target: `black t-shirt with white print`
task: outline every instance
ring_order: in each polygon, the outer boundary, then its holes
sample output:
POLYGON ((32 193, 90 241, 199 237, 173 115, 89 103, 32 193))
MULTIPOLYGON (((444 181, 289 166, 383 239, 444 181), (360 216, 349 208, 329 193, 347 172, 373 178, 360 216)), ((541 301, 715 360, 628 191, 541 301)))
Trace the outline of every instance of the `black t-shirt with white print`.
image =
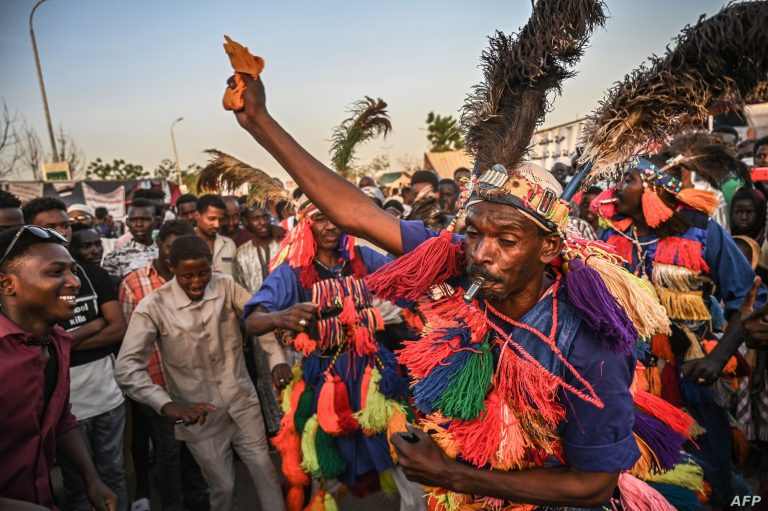
MULTIPOLYGON (((89 264, 77 264, 77 275, 81 282, 80 290, 76 300, 75 314, 71 319, 60 324, 65 330, 70 331, 98 318, 102 317, 101 306, 105 303, 118 300, 117 289, 107 271, 98 266, 89 264)), ((105 346, 88 350, 72 350, 70 367, 74 367, 100 359, 113 352, 115 346, 105 346)))

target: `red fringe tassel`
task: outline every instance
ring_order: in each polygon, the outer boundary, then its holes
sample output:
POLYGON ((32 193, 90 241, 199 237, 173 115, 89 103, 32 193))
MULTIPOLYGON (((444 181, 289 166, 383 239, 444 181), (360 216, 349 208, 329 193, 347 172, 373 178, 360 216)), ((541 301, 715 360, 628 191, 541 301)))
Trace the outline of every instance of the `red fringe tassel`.
POLYGON ((697 241, 679 237, 666 237, 659 241, 654 261, 657 263, 681 266, 699 272, 705 272, 709 271, 709 267, 702 255, 702 244, 697 241))

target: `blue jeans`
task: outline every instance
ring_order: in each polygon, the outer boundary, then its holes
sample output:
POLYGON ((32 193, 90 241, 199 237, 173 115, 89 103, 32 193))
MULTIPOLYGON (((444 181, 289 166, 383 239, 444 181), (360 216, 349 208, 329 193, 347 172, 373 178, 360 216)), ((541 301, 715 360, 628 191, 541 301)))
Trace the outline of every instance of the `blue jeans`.
MULTIPOLYGON (((80 429, 91 454, 95 468, 103 482, 116 493, 119 499, 118 506, 118 511, 128 511, 128 500, 123 458, 123 454, 125 419, 125 405, 122 404, 112 410, 91 418, 80 421, 80 429)), ((87 496, 84 484, 77 469, 66 459, 61 460, 67 506, 69 511, 91 511, 92 506, 87 496)))

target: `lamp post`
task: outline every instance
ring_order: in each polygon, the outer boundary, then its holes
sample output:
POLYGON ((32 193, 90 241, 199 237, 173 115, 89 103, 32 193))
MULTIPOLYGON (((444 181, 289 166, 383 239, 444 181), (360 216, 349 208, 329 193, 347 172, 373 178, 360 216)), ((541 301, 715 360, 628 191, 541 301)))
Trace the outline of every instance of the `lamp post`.
POLYGON ((173 129, 176 124, 183 121, 183 117, 179 117, 172 123, 170 129, 172 145, 174 154, 175 162, 177 173, 177 178, 179 187, 182 187, 182 182, 180 165, 178 153, 173 129))
POLYGON ((37 72, 42 98, 49 136, 52 149, 52 158, 54 162, 58 162, 59 160, 49 109, 43 78, 41 66, 37 48, 36 40, 33 27, 33 16, 36 10, 45 0, 38 0, 32 9, 29 18, 29 22, 30 34, 37 72))

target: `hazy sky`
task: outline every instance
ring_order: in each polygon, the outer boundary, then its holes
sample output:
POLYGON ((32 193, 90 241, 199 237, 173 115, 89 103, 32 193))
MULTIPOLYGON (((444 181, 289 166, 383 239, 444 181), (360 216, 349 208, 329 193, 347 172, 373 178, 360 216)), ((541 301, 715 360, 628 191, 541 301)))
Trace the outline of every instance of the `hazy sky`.
MULTIPOLYGON (((327 162, 331 129, 346 116, 347 105, 367 95, 387 100, 394 130, 386 140, 374 140, 358 152, 363 163, 380 154, 388 154, 394 167, 399 160, 420 161, 427 147, 425 121, 428 112, 456 115, 469 88, 481 79, 477 61, 489 36, 495 29, 512 32, 525 23, 531 11, 528 0, 459 1, 453 0, 362 2, 331 0, 320 2, 149 0, 47 0, 35 13, 35 28, 53 122, 73 135, 88 160, 122 158, 151 170, 164 158, 172 158, 169 128, 176 117, 185 117, 175 130, 182 166, 206 160, 202 150, 215 147, 279 176, 285 174, 221 106, 221 96, 231 69, 221 44, 226 33, 266 59, 264 79, 270 112, 312 153, 327 162)), ((606 89, 652 53, 660 53, 685 24, 695 22, 701 13, 714 14, 725 0, 607 1, 610 17, 604 29, 597 32, 578 68, 578 76, 567 83, 544 127, 569 121, 591 112, 606 89)), ((28 17, 35 0, 0 0, 0 95, 10 108, 36 128, 44 145, 49 147, 28 29, 28 17)))

